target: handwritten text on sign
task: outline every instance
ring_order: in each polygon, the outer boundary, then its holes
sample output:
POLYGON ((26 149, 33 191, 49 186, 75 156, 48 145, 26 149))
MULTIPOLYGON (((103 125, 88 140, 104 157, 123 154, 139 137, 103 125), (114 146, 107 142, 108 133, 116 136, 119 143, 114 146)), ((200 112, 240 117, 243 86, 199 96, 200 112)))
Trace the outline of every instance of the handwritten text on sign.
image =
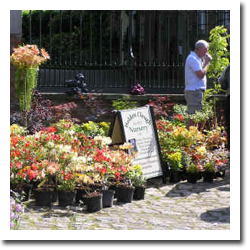
POLYGON ((150 108, 147 106, 141 108, 126 110, 121 111, 122 120, 123 124, 125 137, 127 141, 132 143, 134 148, 132 149, 138 152, 137 156, 133 162, 142 166, 142 170, 146 178, 151 178, 162 175, 162 172, 160 160, 157 144, 155 133, 156 133, 154 129, 153 124, 150 108))

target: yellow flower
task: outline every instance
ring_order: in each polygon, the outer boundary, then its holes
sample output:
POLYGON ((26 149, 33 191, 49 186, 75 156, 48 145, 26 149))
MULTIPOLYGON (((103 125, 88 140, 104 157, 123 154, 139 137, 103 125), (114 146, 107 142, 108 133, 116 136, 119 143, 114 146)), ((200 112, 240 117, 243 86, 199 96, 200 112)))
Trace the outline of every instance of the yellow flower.
POLYGON ((201 147, 197 147, 196 150, 199 156, 204 157, 207 155, 207 151, 205 146, 199 146, 201 147))

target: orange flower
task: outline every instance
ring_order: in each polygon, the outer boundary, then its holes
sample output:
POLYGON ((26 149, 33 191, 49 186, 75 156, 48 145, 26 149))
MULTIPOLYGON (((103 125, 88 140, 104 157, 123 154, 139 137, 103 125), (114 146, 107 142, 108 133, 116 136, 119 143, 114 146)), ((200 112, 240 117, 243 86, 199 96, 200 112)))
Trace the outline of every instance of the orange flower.
POLYGON ((18 48, 14 48, 13 51, 14 51, 10 57, 10 60, 13 65, 18 67, 19 69, 32 68, 38 68, 40 64, 44 62, 50 58, 47 52, 43 49, 41 49, 41 53, 39 50, 37 46, 38 45, 30 45, 28 44, 24 46, 19 46, 18 48))

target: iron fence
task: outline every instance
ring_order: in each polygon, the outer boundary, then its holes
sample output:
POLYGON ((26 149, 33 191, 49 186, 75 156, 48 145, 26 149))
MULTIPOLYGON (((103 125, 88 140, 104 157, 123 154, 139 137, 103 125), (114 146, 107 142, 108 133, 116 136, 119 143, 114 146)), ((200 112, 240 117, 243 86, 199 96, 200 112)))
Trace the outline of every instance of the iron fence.
POLYGON ((66 80, 74 78, 77 73, 84 73, 89 89, 97 92, 127 93, 131 86, 140 83, 145 89, 147 93, 182 93, 184 88, 184 63, 186 57, 198 39, 208 39, 210 29, 218 25, 225 25, 229 29, 230 18, 229 11, 161 11, 102 11, 98 10, 92 11, 81 10, 75 11, 58 10, 60 11, 30 11, 22 16, 23 31, 22 38, 24 43, 35 43, 49 51, 51 59, 48 63, 42 66, 39 73, 38 88, 43 91, 64 91, 66 87, 66 80))

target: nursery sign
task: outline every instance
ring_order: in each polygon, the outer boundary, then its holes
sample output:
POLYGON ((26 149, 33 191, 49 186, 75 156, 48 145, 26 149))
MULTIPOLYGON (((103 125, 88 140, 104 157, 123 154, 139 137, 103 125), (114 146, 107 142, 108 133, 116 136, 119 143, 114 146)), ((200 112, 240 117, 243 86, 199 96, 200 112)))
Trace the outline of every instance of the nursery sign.
POLYGON ((145 106, 139 108, 119 111, 117 112, 111 131, 111 135, 112 143, 115 144, 126 142, 130 142, 134 147, 129 152, 135 155, 134 164, 138 164, 141 165, 144 175, 147 179, 163 175, 158 139, 152 108, 149 106, 145 106))

